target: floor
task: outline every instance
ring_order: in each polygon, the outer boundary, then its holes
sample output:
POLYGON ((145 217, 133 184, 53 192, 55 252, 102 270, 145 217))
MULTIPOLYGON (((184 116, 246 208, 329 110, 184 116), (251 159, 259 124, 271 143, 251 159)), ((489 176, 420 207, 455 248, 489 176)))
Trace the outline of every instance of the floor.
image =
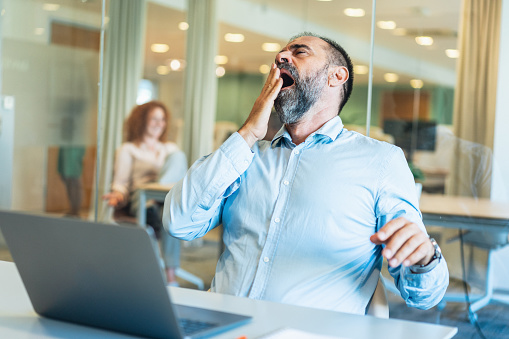
MULTIPOLYGON (((460 339, 483 338, 469 321, 465 305, 461 303, 448 303, 442 312, 435 307, 426 311, 419 310, 407 307, 399 296, 389 293, 390 318, 395 318, 415 321, 440 324, 458 327, 458 334, 454 337, 460 339)), ((183 269, 203 279, 206 291, 210 286, 211 281, 214 275, 215 267, 220 251, 218 240, 221 234, 215 229, 202 239, 182 243, 182 260, 181 265, 183 269)), ((478 323, 485 338, 509 339, 509 305, 493 302, 478 312, 478 323)), ((11 257, 7 249, 0 249, 0 260, 10 261, 11 257)), ((197 288, 189 282, 179 279, 180 286, 186 288, 197 288)), ((456 287, 452 281, 451 286, 456 287)))

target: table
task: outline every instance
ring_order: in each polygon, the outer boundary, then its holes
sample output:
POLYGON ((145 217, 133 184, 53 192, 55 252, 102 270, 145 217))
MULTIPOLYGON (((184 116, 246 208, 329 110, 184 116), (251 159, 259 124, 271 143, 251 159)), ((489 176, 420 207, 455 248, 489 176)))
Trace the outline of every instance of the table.
MULTIPOLYGON (((138 188, 139 198, 139 207, 137 213, 137 221, 138 225, 146 225, 146 204, 148 200, 154 200, 158 202, 164 202, 166 195, 170 191, 174 184, 169 184, 150 183, 142 185, 138 188)), ((182 279, 190 282, 198 287, 198 289, 203 290, 204 288, 204 283, 202 279, 184 270, 180 267, 178 267, 175 272, 176 276, 182 279)))
MULTIPOLYGON (((248 324, 214 337, 220 339, 231 339, 243 336, 252 339, 284 327, 292 328, 325 335, 333 335, 343 338, 369 338, 384 339, 411 338, 415 339, 442 338, 452 338, 457 332, 457 328, 438 325, 391 319, 386 319, 342 313, 256 300, 182 288, 169 287, 170 295, 175 303, 186 305, 240 313, 253 316, 253 320, 248 324)), ((134 338, 122 334, 39 317, 34 311, 14 264, 0 261, 0 338, 18 339, 69 338, 79 339, 92 338, 134 338)))
POLYGON ((169 184, 165 185, 157 183, 150 183, 142 185, 138 188, 139 196, 139 207, 137 215, 137 221, 139 225, 146 225, 146 202, 153 199, 158 202, 163 202, 167 194, 175 184, 169 184))
MULTIPOLYGON (((470 305, 469 316, 472 323, 477 319, 476 311, 489 304, 493 299, 493 267, 491 264, 492 253, 503 246, 509 244, 508 238, 509 234, 509 203, 497 202, 486 199, 469 197, 422 194, 420 200, 420 207, 425 225, 430 226, 435 225, 450 228, 463 229, 471 231, 475 231, 474 236, 474 241, 468 242, 488 250, 488 257, 486 273, 485 294, 481 296, 471 296, 471 300, 476 300, 470 305), (486 238, 481 234, 476 232, 489 232, 490 236, 486 238), (476 241, 475 237, 479 237, 479 242, 476 241)), ((465 294, 451 294, 447 293, 443 300, 445 304, 446 301, 465 302, 465 294)))
POLYGON ((509 203, 495 202, 488 199, 454 196, 428 194, 422 193, 420 200, 420 209, 423 216, 423 220, 426 225, 436 225, 450 228, 465 229, 476 231, 509 232, 509 203))

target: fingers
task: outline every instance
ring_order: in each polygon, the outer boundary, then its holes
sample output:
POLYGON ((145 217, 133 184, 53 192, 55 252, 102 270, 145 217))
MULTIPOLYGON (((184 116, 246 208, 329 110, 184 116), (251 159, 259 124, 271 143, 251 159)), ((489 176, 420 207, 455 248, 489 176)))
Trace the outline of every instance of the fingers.
POLYGON ((386 245, 381 254, 387 259, 390 266, 395 267, 401 264, 405 266, 410 266, 416 264, 427 264, 433 255, 434 249, 427 235, 418 225, 403 218, 398 218, 389 222, 376 233, 370 237, 371 241, 378 245, 384 244, 386 245))

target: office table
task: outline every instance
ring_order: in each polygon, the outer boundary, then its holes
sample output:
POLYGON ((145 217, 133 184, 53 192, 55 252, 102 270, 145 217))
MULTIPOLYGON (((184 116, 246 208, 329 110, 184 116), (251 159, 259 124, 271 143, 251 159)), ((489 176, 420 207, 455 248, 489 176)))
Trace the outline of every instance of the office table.
POLYGON ((149 200, 154 200, 158 202, 163 202, 167 194, 171 189, 174 185, 172 184, 164 185, 157 183, 148 183, 150 184, 145 184, 139 187, 138 191, 139 193, 139 207, 137 215, 137 221, 139 225, 146 225, 146 202, 149 200))
MULTIPOLYGON (((476 311, 489 304, 493 297, 493 267, 491 263, 492 252, 508 244, 509 228, 509 203, 497 202, 487 199, 467 197, 442 195, 422 194, 420 201, 420 208, 422 213, 424 224, 428 226, 438 226, 473 231, 473 241, 468 241, 472 244, 486 249, 488 253, 485 288, 485 294, 480 296, 471 296, 472 302, 470 306, 469 315, 471 322, 475 322, 477 318, 476 311)), ((447 293, 443 301, 465 302, 465 294, 453 294, 447 293)))
MULTIPOLYGON (((250 323, 214 337, 220 339, 233 339, 243 336, 253 339, 284 327, 320 334, 345 338, 360 338, 393 339, 402 338, 425 339, 452 338, 457 332, 457 328, 445 326, 391 319, 383 319, 288 305, 181 288, 169 287, 170 294, 174 302, 180 304, 251 315, 253 319, 250 323)), ((18 339, 67 338, 79 339, 92 338, 134 338, 127 335, 40 317, 35 313, 14 263, 0 261, 0 338, 18 339)))
MULTIPOLYGON (((139 207, 137 213, 137 221, 138 225, 146 225, 146 204, 148 200, 154 200, 158 202, 164 202, 166 195, 169 191, 174 185, 172 184, 163 185, 158 183, 150 183, 142 185, 138 190, 139 194, 139 207)), ((204 288, 204 283, 202 279, 184 270, 180 267, 178 267, 175 272, 176 276, 184 280, 188 281, 197 286, 198 289, 203 290, 204 288)))
POLYGON ((427 194, 422 193, 420 200, 420 209, 423 216, 423 220, 426 225, 435 225, 449 228, 464 229, 475 231, 509 232, 509 203, 494 202, 488 199, 454 196, 427 194))

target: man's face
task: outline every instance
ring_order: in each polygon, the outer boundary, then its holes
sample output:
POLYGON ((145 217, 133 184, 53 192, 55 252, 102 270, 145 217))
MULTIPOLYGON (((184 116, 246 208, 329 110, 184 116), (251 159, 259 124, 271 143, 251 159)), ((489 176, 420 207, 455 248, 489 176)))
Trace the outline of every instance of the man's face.
POLYGON ((328 78, 328 57, 326 51, 328 46, 326 42, 318 38, 312 37, 301 37, 289 43, 276 57, 276 62, 281 71, 281 77, 283 80, 283 86, 275 101, 274 107, 282 123, 291 124, 299 121, 317 101, 321 96, 323 89, 327 84, 328 78))

